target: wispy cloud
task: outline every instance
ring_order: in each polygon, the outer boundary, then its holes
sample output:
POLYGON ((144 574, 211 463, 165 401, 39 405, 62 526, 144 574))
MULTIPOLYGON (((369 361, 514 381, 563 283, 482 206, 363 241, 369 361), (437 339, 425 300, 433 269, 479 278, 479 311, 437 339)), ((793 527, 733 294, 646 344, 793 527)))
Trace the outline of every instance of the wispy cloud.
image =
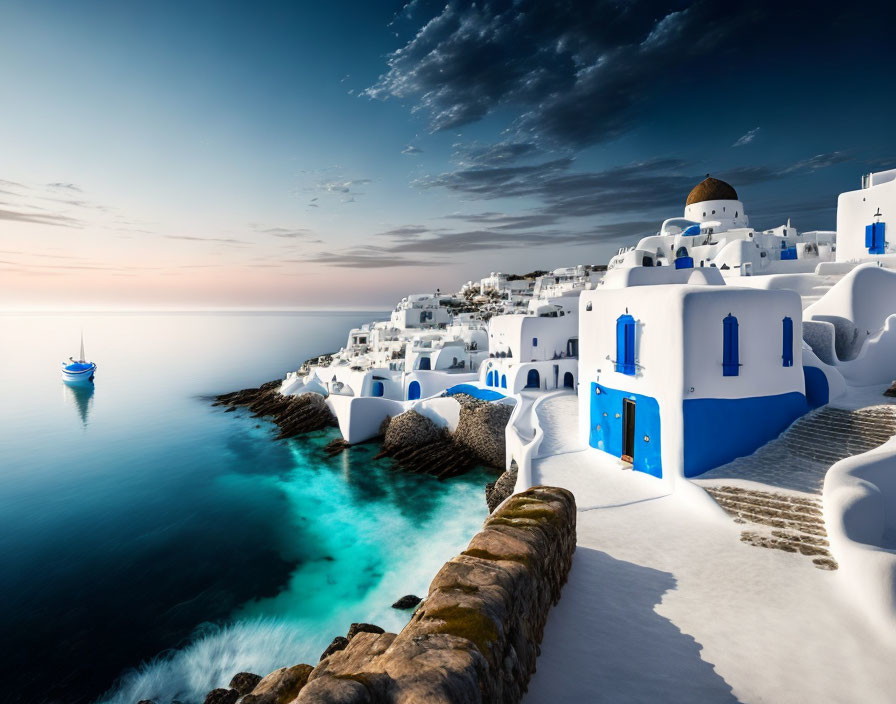
POLYGON ((84 227, 84 223, 79 219, 59 214, 39 214, 0 209, 0 220, 56 226, 61 227, 80 228, 84 227))
POLYGON ((423 153, 423 149, 412 145, 407 145, 401 152, 402 154, 409 155, 415 155, 423 153))
POLYGON ((47 184, 47 187, 52 189, 72 191, 80 193, 82 190, 80 187, 72 183, 60 182, 56 182, 47 184))
POLYGON ((743 135, 738 138, 732 145, 732 147, 739 147, 747 145, 754 141, 760 131, 760 127, 755 127, 743 135))
POLYGON ((311 237, 314 233, 310 230, 302 228, 275 226, 266 226, 255 223, 250 223, 250 228, 254 231, 262 234, 266 234, 281 238, 294 239, 302 239, 311 237))
POLYGON ((233 238, 209 237, 204 237, 184 235, 164 235, 163 237, 166 239, 203 242, 214 243, 233 244, 246 245, 251 244, 250 242, 233 238))

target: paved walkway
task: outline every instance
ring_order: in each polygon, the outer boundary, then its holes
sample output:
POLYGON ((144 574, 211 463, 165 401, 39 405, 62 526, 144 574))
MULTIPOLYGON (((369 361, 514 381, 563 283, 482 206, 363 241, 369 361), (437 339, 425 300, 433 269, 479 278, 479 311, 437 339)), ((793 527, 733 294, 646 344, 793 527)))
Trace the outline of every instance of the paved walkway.
POLYGON ((575 422, 565 396, 545 402, 539 417, 550 447, 561 453, 535 460, 532 473, 535 482, 568 487, 576 496, 578 507, 578 545, 568 583, 548 622, 536 671, 525 699, 526 704, 562 704, 568 702, 892 702, 896 686, 896 641, 888 644, 839 590, 838 572, 820 571, 801 555, 756 548, 740 542, 740 528, 695 487, 669 495, 665 482, 622 468, 616 460, 594 450, 565 452, 569 426, 575 422))

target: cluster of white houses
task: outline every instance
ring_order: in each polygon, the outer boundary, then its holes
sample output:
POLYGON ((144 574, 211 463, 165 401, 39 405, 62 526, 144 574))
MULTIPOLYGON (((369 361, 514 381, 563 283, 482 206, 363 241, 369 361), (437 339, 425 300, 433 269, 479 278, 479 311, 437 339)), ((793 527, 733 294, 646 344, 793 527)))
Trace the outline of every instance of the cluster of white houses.
MULTIPOLYGON (((461 392, 505 403, 565 387, 579 395, 579 433, 589 446, 623 459, 635 470, 663 478, 694 476, 755 450, 811 408, 823 405, 845 385, 829 349, 815 351, 803 338, 804 301, 799 292, 826 276, 850 276, 858 287, 866 261, 875 269, 896 264, 896 247, 886 240, 886 219, 896 204, 896 170, 865 176, 861 190, 839 195, 836 232, 798 232, 788 224, 771 230, 754 231, 733 187, 708 176, 687 197, 683 218, 664 220, 659 232, 616 254, 604 274, 582 266, 557 270, 531 280, 495 273, 453 295, 425 294, 403 298, 387 320, 351 330, 347 345, 326 364, 310 366, 286 377, 283 393, 314 391, 327 395, 349 443, 375 436, 382 419, 412 407, 431 412, 441 399, 461 392)), ((896 313, 896 297, 882 303, 885 318, 896 313)))

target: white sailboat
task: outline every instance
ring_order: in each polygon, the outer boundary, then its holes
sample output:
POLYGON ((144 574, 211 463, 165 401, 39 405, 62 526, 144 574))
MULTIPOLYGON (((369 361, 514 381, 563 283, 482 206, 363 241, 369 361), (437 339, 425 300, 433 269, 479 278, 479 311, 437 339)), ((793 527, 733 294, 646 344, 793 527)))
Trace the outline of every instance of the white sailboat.
POLYGON ((62 362, 62 376, 63 380, 69 383, 93 383, 97 364, 86 360, 84 349, 83 332, 81 333, 80 354, 79 360, 74 360, 71 356, 67 362, 62 362))

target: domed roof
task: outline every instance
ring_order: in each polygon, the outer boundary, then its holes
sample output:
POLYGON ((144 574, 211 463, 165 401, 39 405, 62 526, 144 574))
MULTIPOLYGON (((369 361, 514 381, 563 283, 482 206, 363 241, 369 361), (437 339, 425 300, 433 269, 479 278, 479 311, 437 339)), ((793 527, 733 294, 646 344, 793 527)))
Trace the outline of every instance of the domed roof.
POLYGON ((731 185, 721 180, 713 178, 708 175, 705 179, 695 186, 689 194, 686 201, 686 206, 704 201, 719 200, 737 200, 738 198, 736 191, 731 185))

